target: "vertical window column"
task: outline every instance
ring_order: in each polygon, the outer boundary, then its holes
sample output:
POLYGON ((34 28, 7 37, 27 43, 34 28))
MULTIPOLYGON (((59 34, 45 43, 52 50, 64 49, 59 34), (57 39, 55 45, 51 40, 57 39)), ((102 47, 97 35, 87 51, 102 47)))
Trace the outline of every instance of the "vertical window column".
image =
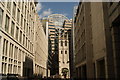
POLYGON ((10 17, 9 19, 8 15, 6 15, 6 19, 5 26, 5 31, 8 32, 9 32, 9 27, 10 17))
POLYGON ((0 7, 0 27, 2 27, 3 17, 3 12, 4 12, 0 7))
POLYGON ((22 42, 22 31, 20 31, 20 35, 19 40, 21 44, 22 42))
POLYGON ((21 29, 23 26, 23 15, 21 13, 21 29))
POLYGON ((8 1, 7 3, 7 7, 10 12, 11 10, 11 2, 8 1))
POLYGON ((16 37, 15 37, 18 42, 19 33, 19 29, 16 25, 16 37))
POLYGON ((26 25, 26 20, 24 18, 24 31, 25 33, 26 25))
POLYGON ((4 38, 3 49, 3 55, 7 56, 8 45, 8 41, 5 39, 4 38))
POLYGON ((15 20, 16 16, 16 6, 15 2, 13 2, 13 6, 12 15, 14 18, 15 20))
POLYGON ((23 44, 25 47, 25 35, 23 35, 23 44))
POLYGON ((17 13, 17 20, 19 24, 20 18, 20 10, 18 8, 17 13))
POLYGON ((11 27, 11 36, 15 37, 14 36, 14 32, 15 24, 12 20, 11 27))

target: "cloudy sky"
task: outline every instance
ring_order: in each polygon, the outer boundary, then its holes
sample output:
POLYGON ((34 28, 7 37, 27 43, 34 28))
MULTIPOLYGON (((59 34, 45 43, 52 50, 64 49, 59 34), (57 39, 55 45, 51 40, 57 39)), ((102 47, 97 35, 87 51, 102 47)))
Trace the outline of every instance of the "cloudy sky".
POLYGON ((72 18, 73 12, 73 7, 79 4, 76 2, 39 2, 37 6, 37 10, 40 17, 43 18, 41 17, 46 17, 51 14, 62 14, 66 16, 70 19, 72 18))

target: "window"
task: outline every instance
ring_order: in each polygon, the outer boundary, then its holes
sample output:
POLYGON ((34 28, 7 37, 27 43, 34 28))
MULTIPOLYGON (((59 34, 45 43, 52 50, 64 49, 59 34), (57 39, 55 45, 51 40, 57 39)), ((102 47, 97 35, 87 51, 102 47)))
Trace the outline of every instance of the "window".
POLYGON ((24 1, 22 4, 22 12, 24 12, 24 1))
POLYGON ((23 35, 23 45, 25 45, 25 35, 23 35))
POLYGON ((62 61, 64 64, 64 56, 63 51, 61 51, 62 57, 62 61))
POLYGON ((8 73, 10 73, 10 63, 8 66, 8 73))
POLYGON ((30 26, 29 28, 29 37, 30 35, 30 26))
POLYGON ((8 45, 8 41, 6 39, 6 47, 5 54, 7 57, 8 45))
POLYGON ((5 27, 5 31, 7 31, 8 33, 9 29, 9 25, 10 17, 9 19, 8 15, 6 15, 6 20, 5 27))
POLYGON ((26 24, 26 20, 24 18, 24 30, 25 32, 26 24))
POLYGON ((63 46, 63 41, 61 39, 61 46, 63 46))
POLYGON ((32 53, 33 51, 33 43, 32 45, 32 53))
POLYGON ((12 13, 14 18, 15 18, 16 12, 16 5, 14 1, 13 5, 13 9, 12 13))
POLYGON ((15 66, 14 64, 13 73, 16 74, 17 68, 16 64, 15 66))
POLYGON ((65 51, 65 54, 67 54, 67 51, 65 51))
POLYGON ((17 20, 19 24, 20 13, 20 10, 18 8, 17 13, 18 11, 17 16, 17 20))
POLYGON ((27 36, 26 38, 26 48, 27 46, 27 36))
POLYGON ((26 18, 27 9, 26 5, 25 8, 25 16, 26 18))
POLYGON ((29 10, 27 13, 27 19, 29 23, 29 10))
POLYGON ((63 54, 63 51, 61 51, 61 54, 63 54))
POLYGON ((6 55, 7 56, 8 45, 8 41, 5 39, 4 38, 3 49, 3 55, 6 55))
POLYGON ((21 7, 21 2, 18 2, 18 5, 20 9, 21 7))
POLYGON ((30 41, 28 39, 28 48, 29 50, 29 45, 30 41))
POLYGON ((31 50, 31 41, 30 43, 30 52, 31 50))
POLYGON ((14 30, 15 24, 16 23, 12 22, 11 27, 11 34, 14 38, 14 30))
POLYGON ((18 74, 21 74, 21 68, 22 67, 18 66, 18 74))
POLYGON ((17 59, 18 49, 19 48, 15 46, 14 57, 14 59, 17 59))
POLYGON ((3 11, 0 7, 0 27, 2 27, 2 23, 3 17, 3 11))
POLYGON ((6 74, 6 69, 7 63, 3 63, 2 61, 2 73, 5 74, 6 74))
POLYGON ((22 40, 22 31, 20 31, 20 40, 19 38, 21 44, 22 40))
POLYGON ((23 15, 21 13, 21 28, 23 25, 23 15))
POLYGON ((65 46, 67 46, 67 41, 65 41, 65 46))
POLYGON ((28 25, 27 23, 26 29, 26 33, 28 33, 28 25))
POLYGON ((33 32, 34 30, 34 21, 33 23, 33 32))
POLYGON ((10 44, 9 53, 9 57, 11 57, 12 59, 13 55, 13 46, 14 46, 11 42, 10 44))
POLYGON ((18 40, 18 35, 19 29, 16 25, 16 40, 18 40))
POLYGON ((10 12, 11 6, 11 2, 8 1, 7 3, 7 7, 10 12))

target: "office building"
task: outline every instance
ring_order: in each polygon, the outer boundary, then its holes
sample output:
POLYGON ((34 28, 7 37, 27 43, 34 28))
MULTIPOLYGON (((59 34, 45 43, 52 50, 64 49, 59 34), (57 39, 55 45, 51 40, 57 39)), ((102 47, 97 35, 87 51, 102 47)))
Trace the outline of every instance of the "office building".
POLYGON ((58 77, 64 78, 63 75, 62 70, 63 72, 64 67, 65 68, 69 71, 68 72, 66 77, 68 78, 70 77, 69 58, 69 41, 68 34, 68 30, 71 30, 71 22, 68 18, 61 14, 53 14, 49 16, 48 17, 48 27, 49 43, 49 54, 53 55, 51 56, 52 58, 52 62, 51 67, 52 65, 51 71, 51 75, 58 75, 58 77))
POLYGON ((18 74, 21 76, 27 76, 27 77, 31 76, 36 73, 43 74, 44 77, 45 75, 46 66, 47 52, 47 38, 45 38, 45 34, 39 20, 37 16, 36 9, 37 2, 13 2, 15 1, 7 2, 2 2, 1 0, 0 5, 0 73, 3 74, 18 74), (37 73, 36 70, 37 68, 40 68, 37 73), (43 58, 41 58, 39 57, 43 56, 45 57, 43 58), (38 49, 36 51, 36 47, 40 49, 38 49), (39 39, 36 39, 36 35, 37 37, 39 39), (39 44, 42 43, 43 45, 39 44), (42 67, 42 71, 41 69, 42 67))
POLYGON ((37 75, 41 76, 42 77, 46 77, 47 75, 47 67, 48 53, 48 40, 43 27, 42 22, 40 22, 40 19, 38 14, 36 14, 36 23, 35 32, 35 36, 34 40, 35 38, 34 43, 34 50, 35 54, 34 52, 35 62, 34 60, 35 64, 34 62, 35 66, 34 70, 35 68, 35 72, 33 72, 37 75))
POLYGON ((79 78, 89 78, 87 79, 94 78, 98 78, 115 79, 119 79, 120 74, 119 69, 120 69, 118 66, 120 65, 119 60, 120 62, 120 56, 118 53, 120 52, 119 42, 120 38, 118 36, 120 35, 118 30, 119 30, 120 23, 119 25, 120 17, 120 3, 118 2, 85 2, 80 2, 78 7, 77 12, 74 23, 75 45, 75 58, 76 76, 79 78))

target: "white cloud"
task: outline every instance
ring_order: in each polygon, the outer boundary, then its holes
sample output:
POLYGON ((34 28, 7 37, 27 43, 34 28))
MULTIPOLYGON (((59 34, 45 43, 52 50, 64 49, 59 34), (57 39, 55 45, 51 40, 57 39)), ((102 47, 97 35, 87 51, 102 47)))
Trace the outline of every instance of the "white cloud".
POLYGON ((36 8, 37 12, 41 12, 40 11, 42 8, 42 4, 40 2, 38 3, 36 8))
POLYGON ((50 8, 48 9, 42 12, 44 13, 40 14, 40 18, 46 17, 52 14, 52 12, 50 8))
POLYGON ((67 13, 63 13, 64 16, 68 16, 68 14, 67 13))

